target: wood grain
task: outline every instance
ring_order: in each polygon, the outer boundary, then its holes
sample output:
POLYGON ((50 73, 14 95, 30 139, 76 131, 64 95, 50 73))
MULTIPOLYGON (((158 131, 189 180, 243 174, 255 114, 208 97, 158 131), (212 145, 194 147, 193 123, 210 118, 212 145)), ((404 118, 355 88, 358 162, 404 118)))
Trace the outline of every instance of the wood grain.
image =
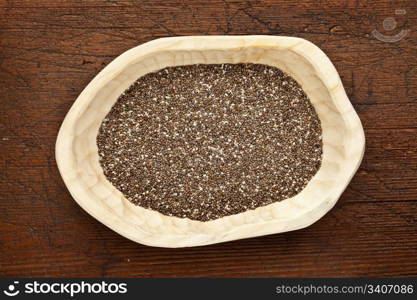
POLYGON ((417 276, 417 104, 417 76, 416 15, 417 3, 413 1, 368 1, 364 0, 300 1, 140 1, 9 1, 0 0, 0 91, 3 108, 0 117, 0 276, 84 276, 187 277, 324 276, 401 276, 408 277, 417 276), (76 97, 97 72, 123 51, 154 38, 175 35, 199 35, 204 34, 266 34, 298 36, 308 39, 323 49, 336 66, 351 100, 363 123, 367 140, 367 148, 362 166, 334 209, 316 224, 304 230, 204 247, 185 249, 164 249, 142 246, 124 239, 89 216, 73 201, 59 175, 54 158, 54 144, 60 124, 76 97), (371 33, 374 28, 389 35, 382 27, 382 21, 390 15, 398 21, 396 33, 402 28, 411 30, 406 38, 396 43, 384 43, 374 38, 371 33), (397 8, 406 9, 407 14, 400 16, 394 13, 397 8))

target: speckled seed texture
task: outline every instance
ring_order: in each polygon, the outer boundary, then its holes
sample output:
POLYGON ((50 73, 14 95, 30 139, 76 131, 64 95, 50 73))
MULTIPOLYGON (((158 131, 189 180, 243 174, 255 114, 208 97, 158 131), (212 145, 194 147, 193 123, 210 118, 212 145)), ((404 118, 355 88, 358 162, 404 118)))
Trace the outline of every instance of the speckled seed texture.
POLYGON ((166 215, 202 221, 207 221, 253 209, 294 196, 304 188, 320 167, 322 154, 321 127, 318 117, 308 98, 296 81, 277 68, 256 64, 219 64, 215 65, 194 65, 166 68, 139 78, 131 87, 122 94, 102 123, 97 139, 100 163, 108 180, 132 202, 140 206, 154 210, 166 215))

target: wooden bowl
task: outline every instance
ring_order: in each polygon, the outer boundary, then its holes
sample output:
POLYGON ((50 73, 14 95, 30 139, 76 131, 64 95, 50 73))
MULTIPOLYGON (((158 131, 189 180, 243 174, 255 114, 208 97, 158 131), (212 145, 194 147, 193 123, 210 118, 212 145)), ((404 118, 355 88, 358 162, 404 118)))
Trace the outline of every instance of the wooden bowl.
POLYGON ((327 213, 335 204, 359 166, 364 153, 365 141, 362 125, 346 94, 336 69, 325 54, 315 45, 301 38, 274 36, 191 36, 156 39, 127 51, 115 59, 96 76, 81 93, 66 116, 60 129, 56 144, 56 160, 63 179, 72 196, 82 208, 102 223, 125 237, 142 244, 163 247, 186 247, 210 244, 301 229, 314 223, 327 213), (96 138, 102 121, 122 92, 141 76, 168 66, 196 64, 218 64, 223 63, 259 63, 277 67, 291 76, 301 85, 313 104, 321 121, 323 136, 323 150, 322 165, 317 173, 300 193, 291 198, 252 210, 206 222, 162 215, 161 213, 133 205, 106 178, 100 165, 96 138))

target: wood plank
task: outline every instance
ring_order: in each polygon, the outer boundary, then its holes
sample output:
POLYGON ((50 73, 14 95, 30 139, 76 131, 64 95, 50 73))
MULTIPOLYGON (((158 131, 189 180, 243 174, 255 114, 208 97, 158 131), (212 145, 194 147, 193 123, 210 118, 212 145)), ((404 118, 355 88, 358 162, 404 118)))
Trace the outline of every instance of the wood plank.
POLYGON ((77 276, 194 277, 319 276, 417 277, 417 236, 416 232, 417 204, 417 90, 416 8, 417 1, 379 1, 377 5, 369 0, 309 1, 264 0, 260 1, 135 1, 131 0, 113 1, 18 0, 0 2, 0 89, 2 108, 0 117, 0 276, 77 276), (84 212, 72 199, 61 179, 54 158, 54 145, 58 130, 66 113, 77 96, 93 77, 116 56, 130 48, 158 37, 199 34, 265 34, 299 36, 314 42, 326 52, 338 70, 348 94, 363 123, 367 142, 364 160, 359 170, 333 210, 321 220, 304 230, 190 249, 160 249, 135 244, 113 232, 84 212), (395 17, 397 24, 395 33, 403 29, 410 29, 407 37, 396 43, 384 43, 374 38, 371 33, 374 28, 386 33, 381 24, 386 17, 395 17), (406 15, 395 15, 395 9, 406 9, 406 15))

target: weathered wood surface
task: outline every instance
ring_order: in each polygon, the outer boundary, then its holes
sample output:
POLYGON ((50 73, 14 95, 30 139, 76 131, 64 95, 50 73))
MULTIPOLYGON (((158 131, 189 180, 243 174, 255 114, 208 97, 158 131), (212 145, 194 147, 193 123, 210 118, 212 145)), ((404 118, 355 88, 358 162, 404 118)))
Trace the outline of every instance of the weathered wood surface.
POLYGON ((368 1, 364 0, 296 1, 111 1, 22 0, 18 1, 0 0, 0 90, 2 107, 0 117, 0 276, 131 276, 144 277, 207 276, 211 277, 300 276, 417 276, 417 72, 416 19, 417 1, 368 1), (207 34, 265 34, 298 36, 312 41, 325 51, 337 68, 350 98, 363 123, 367 140, 367 148, 362 166, 334 209, 320 221, 305 230, 191 249, 164 249, 141 246, 121 237, 85 213, 72 199, 59 175, 54 158, 54 144, 59 127, 66 113, 82 89, 102 68, 123 51, 154 38, 177 35, 202 35, 207 34), (405 38, 395 44, 378 41, 371 33, 373 29, 392 35, 403 29, 410 30, 405 38), (397 28, 388 33, 381 24, 386 17, 395 17, 397 28), (395 9, 406 9, 406 14, 396 16, 395 9))

